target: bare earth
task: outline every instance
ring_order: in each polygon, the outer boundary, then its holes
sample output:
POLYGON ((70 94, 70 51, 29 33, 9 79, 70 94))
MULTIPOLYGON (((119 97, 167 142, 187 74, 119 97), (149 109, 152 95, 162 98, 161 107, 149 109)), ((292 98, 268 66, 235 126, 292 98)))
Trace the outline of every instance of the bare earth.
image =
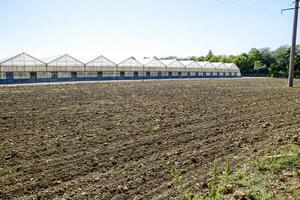
POLYGON ((267 147, 274 148, 284 142, 289 142, 293 135, 299 133, 300 123, 300 81, 296 81, 296 87, 291 89, 286 87, 286 79, 262 79, 221 79, 123 82, 77 84, 0 87, 0 199, 117 199, 167 199, 177 194, 172 186, 169 172, 172 165, 176 165, 183 173, 184 181, 194 188, 201 187, 201 183, 214 160, 251 155, 267 147))

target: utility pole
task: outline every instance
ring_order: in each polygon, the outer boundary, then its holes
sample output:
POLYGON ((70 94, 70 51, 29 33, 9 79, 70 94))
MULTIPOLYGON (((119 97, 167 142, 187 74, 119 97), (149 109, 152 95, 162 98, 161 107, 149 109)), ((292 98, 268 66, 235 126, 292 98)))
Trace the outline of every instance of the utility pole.
POLYGON ((288 85, 289 87, 293 87, 294 71, 295 60, 296 46, 297 31, 298 19, 298 18, 299 0, 295 0, 294 16, 293 29, 292 43, 291 47, 290 58, 289 75, 288 80, 288 85))

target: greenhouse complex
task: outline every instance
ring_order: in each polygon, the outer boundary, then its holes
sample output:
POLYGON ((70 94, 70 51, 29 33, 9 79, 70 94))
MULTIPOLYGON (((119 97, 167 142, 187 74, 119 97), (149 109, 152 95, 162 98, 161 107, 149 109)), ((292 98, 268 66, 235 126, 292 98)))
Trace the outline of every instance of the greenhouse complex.
POLYGON ((103 56, 100 56, 86 63, 84 63, 73 57, 67 54, 51 60, 45 61, 36 58, 25 53, 22 53, 11 58, 0 61, 0 84, 32 83, 43 82, 58 82, 77 81, 110 80, 124 80, 147 79, 160 79, 183 78, 236 78, 241 76, 239 68, 233 63, 207 62, 198 62, 191 60, 167 59, 149 58, 151 59, 137 59, 132 57, 116 63, 103 56))

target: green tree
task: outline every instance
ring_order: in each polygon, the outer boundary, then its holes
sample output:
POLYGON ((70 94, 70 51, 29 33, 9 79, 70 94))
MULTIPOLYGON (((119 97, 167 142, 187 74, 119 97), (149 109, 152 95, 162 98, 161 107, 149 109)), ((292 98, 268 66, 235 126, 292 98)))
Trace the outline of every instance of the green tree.
POLYGON ((254 67, 253 66, 249 60, 248 54, 244 53, 239 56, 238 55, 234 61, 235 64, 240 68, 241 72, 249 72, 253 71, 254 67))
POLYGON ((219 62, 219 58, 218 57, 213 55, 213 57, 212 55, 208 61, 213 62, 219 62))
MULTIPOLYGON (((228 55, 214 55, 212 50, 209 50, 208 54, 205 56, 192 57, 193 60, 198 61, 222 62, 225 63, 235 63, 240 69, 242 73, 250 73, 254 72, 259 73, 282 74, 286 74, 288 70, 290 57, 290 47, 286 45, 285 46, 281 46, 273 51, 269 48, 260 48, 262 49, 252 48, 248 53, 244 53, 236 56, 234 55, 226 56, 228 55)), ((295 71, 300 75, 300 45, 297 45, 295 61, 295 71)))
POLYGON ((253 65, 255 61, 261 61, 261 53, 258 49, 254 48, 252 48, 249 52, 248 54, 249 60, 253 65))
MULTIPOLYGON (((277 64, 277 68, 276 68, 278 71, 287 72, 289 64, 290 50, 291 49, 287 46, 280 46, 280 47, 276 49, 273 53, 273 54, 275 61, 276 66, 277 64)), ((274 64, 273 67, 274 69, 274 64)))
POLYGON ((264 66, 263 64, 260 60, 256 60, 255 62, 254 60, 254 70, 258 70, 258 71, 264 68, 265 68, 265 64, 264 66))
POLYGON ((209 51, 205 58, 205 61, 209 61, 214 55, 212 51, 213 50, 209 50, 209 51))
POLYGON ((270 67, 272 63, 275 63, 275 60, 270 49, 271 48, 263 48, 261 49, 260 50, 261 58, 261 62, 268 68, 270 67))

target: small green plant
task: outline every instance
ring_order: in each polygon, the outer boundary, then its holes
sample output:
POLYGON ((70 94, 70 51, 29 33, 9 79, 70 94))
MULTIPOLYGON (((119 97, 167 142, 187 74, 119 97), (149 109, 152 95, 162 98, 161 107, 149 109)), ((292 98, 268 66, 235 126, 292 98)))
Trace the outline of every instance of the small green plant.
POLYGON ((228 158, 226 161, 225 170, 222 177, 223 181, 225 181, 225 182, 229 180, 231 174, 231 170, 230 161, 228 158))
POLYGON ((277 199, 279 200, 292 197, 294 199, 299 199, 300 193, 295 185, 296 180, 296 184, 300 184, 300 180, 295 177, 300 177, 299 173, 300 165, 300 145, 287 145, 278 150, 277 155, 258 157, 247 159, 238 167, 234 171, 231 167, 231 163, 229 159, 227 159, 223 170, 218 166, 217 162, 214 162, 212 167, 208 174, 207 183, 208 188, 206 188, 198 194, 194 194, 187 189, 182 182, 182 178, 178 170, 174 167, 171 168, 171 176, 173 177, 173 181, 179 190, 181 199, 186 200, 219 200, 236 198, 241 199, 266 200, 277 199), (206 194, 205 196, 199 194, 206 194))
POLYGON ((212 170, 209 173, 209 177, 207 181, 208 189, 209 189, 207 197, 203 197, 202 195, 198 194, 193 194, 189 192, 190 191, 186 189, 182 183, 182 178, 178 170, 174 167, 171 168, 170 173, 177 188, 180 192, 183 200, 220 200, 225 199, 225 195, 223 195, 229 193, 232 191, 232 187, 230 187, 227 185, 230 179, 231 173, 230 162, 228 159, 226 162, 225 168, 223 173, 220 173, 220 171, 216 162, 214 162, 212 170))
POLYGON ((283 170, 287 170, 289 171, 294 170, 296 166, 300 166, 300 150, 299 146, 295 145, 289 145, 282 147, 279 152, 281 154, 272 156, 267 156, 260 158, 257 159, 257 166, 259 170, 264 171, 271 171, 275 173, 277 173, 283 170))
POLYGON ((215 161, 212 169, 212 171, 210 171, 208 181, 208 187, 211 189, 213 189, 217 183, 219 179, 219 170, 216 162, 215 161))
POLYGON ((182 176, 181 178, 179 171, 175 168, 177 167, 172 166, 170 172, 171 175, 177 186, 181 184, 181 182, 182 176))
POLYGON ((182 176, 181 176, 179 171, 175 168, 177 167, 172 166, 170 172, 170 173, 177 188, 180 192, 183 200, 204 200, 204 198, 199 194, 193 194, 191 193, 187 190, 182 182, 182 176))

